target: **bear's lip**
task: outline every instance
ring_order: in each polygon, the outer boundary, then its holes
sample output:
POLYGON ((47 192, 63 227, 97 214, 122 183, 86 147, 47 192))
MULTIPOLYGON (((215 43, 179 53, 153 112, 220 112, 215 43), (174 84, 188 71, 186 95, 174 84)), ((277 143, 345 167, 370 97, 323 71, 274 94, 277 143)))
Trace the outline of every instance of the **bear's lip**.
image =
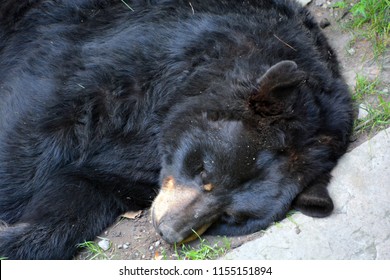
POLYGON ((212 224, 213 223, 207 223, 200 227, 196 230, 191 229, 189 230, 179 232, 172 228, 168 225, 164 224, 159 225, 158 230, 158 232, 163 240, 170 244, 182 244, 190 242, 200 237, 212 224))
POLYGON ((199 237, 214 223, 208 223, 206 224, 205 224, 196 230, 192 230, 193 232, 183 240, 178 243, 181 244, 182 244, 190 242, 197 239, 197 238, 201 238, 199 237))

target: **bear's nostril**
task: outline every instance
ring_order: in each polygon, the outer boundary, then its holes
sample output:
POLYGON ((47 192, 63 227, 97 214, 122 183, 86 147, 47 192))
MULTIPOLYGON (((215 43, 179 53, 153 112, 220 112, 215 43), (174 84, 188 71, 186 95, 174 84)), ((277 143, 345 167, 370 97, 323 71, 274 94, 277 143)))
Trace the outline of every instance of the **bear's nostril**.
POLYGON ((164 236, 163 232, 159 229, 157 229, 157 233, 163 238, 164 236))
POLYGON ((157 231, 163 239, 167 242, 171 244, 175 244, 173 243, 178 242, 183 241, 184 237, 176 231, 170 227, 164 224, 160 224, 157 231))

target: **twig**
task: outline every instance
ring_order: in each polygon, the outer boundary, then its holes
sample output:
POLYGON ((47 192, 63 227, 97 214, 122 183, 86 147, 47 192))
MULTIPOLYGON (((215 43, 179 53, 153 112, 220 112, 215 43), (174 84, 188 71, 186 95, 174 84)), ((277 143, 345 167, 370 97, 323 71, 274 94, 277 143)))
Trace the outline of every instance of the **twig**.
POLYGON ((350 13, 351 9, 352 8, 347 8, 349 9, 344 10, 342 16, 338 19, 337 20, 338 22, 342 20, 350 13))
POLYGON ((370 118, 361 123, 354 128, 355 131, 358 131, 366 126, 375 119, 376 115, 375 115, 370 118))
POLYGON ((273 36, 288 47, 297 52, 297 49, 296 49, 281 39, 275 34, 273 34, 273 36))
POLYGON ((132 11, 134 12, 134 9, 132 8, 130 8, 132 7, 123 0, 120 1, 128 8, 132 11))
POLYGON ((192 10, 192 13, 195 14, 195 12, 191 2, 188 2, 192 10))

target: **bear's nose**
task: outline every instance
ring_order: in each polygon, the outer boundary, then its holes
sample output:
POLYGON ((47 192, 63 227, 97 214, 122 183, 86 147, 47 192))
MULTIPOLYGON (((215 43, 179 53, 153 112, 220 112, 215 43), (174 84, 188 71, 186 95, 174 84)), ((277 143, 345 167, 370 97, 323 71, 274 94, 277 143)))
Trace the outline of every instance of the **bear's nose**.
POLYGON ((157 231, 160 235, 166 242, 170 244, 174 244, 175 242, 179 242, 183 240, 186 237, 184 237, 176 231, 169 226, 164 223, 158 224, 157 231))

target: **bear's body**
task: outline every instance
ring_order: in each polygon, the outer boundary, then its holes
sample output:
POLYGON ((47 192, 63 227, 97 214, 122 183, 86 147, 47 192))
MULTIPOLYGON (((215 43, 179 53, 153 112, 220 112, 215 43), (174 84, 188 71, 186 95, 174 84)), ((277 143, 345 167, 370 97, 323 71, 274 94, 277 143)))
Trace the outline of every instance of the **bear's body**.
POLYGON ((124 212, 150 207, 162 184, 162 190, 152 206, 152 218, 157 231, 170 243, 182 241, 195 229, 213 224, 208 232, 219 234, 243 234, 259 230, 276 220, 281 219, 292 205, 310 215, 323 216, 330 214, 333 206, 326 190, 330 172, 346 149, 352 124, 351 100, 347 88, 340 75, 335 55, 307 10, 289 0, 239 1, 198 0, 186 1, 127 1, 133 11, 119 0, 29 1, 2 0, 0 8, 0 220, 5 223, 0 232, 0 256, 16 259, 23 258, 54 259, 71 258, 81 242, 92 239, 124 212))

